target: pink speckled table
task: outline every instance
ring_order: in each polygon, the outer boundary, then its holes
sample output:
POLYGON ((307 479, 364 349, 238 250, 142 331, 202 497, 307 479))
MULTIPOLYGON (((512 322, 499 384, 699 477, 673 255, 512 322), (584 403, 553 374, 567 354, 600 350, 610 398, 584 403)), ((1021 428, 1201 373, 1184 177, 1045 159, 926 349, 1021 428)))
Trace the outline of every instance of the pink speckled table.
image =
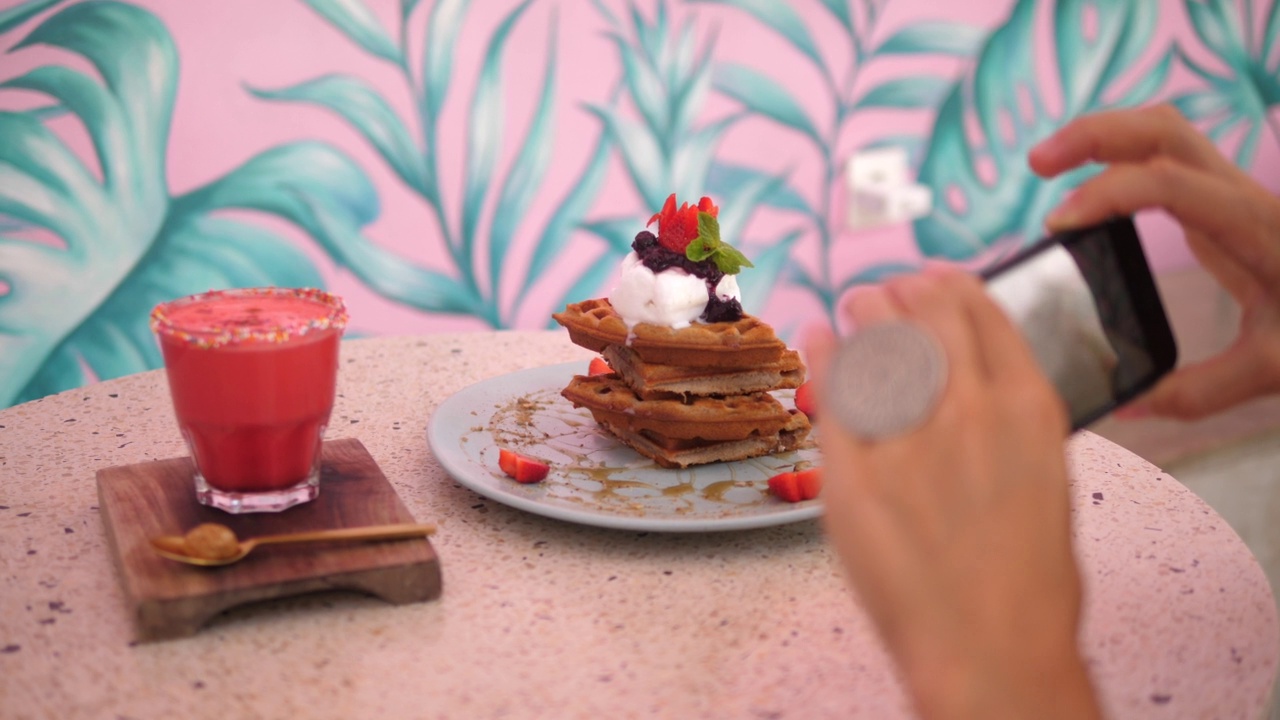
MULTIPOLYGON (((899 717, 911 714, 898 682, 813 521, 761 530, 695 535, 665 535, 595 529, 530 515, 481 498, 448 478, 429 453, 424 433, 432 410, 447 395, 471 383, 521 368, 590 357, 554 331, 371 339, 345 342, 331 437, 355 436, 367 446, 417 519, 441 524, 434 542, 444 564, 444 595, 439 601, 398 607, 352 594, 318 595, 231 611, 190 639, 134 646, 96 503, 95 471, 101 467, 183 455, 162 372, 143 373, 0 411, 0 718, 58 718, 669 717, 899 717)), ((1177 481, 1123 449, 1085 432, 1070 443, 1079 551, 1089 590, 1083 648, 1112 717, 1259 718, 1267 706, 1280 652, 1275 605, 1263 573, 1239 537, 1209 507, 1177 481)))

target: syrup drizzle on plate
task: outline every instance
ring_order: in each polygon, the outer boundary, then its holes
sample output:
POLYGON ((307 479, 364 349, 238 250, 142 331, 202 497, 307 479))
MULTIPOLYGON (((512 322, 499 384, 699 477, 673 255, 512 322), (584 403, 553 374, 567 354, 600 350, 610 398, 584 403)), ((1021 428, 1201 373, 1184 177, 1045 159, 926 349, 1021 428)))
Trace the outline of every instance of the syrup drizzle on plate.
POLYGON ((818 517, 822 509, 816 500, 792 505, 767 493, 767 478, 801 464, 821 462, 812 441, 795 451, 730 463, 716 463, 683 469, 664 468, 628 448, 599 427, 586 409, 575 408, 559 393, 575 373, 585 371, 581 362, 520 371, 478 383, 445 400, 433 416, 428 436, 434 453, 445 467, 461 483, 489 498, 535 513, 586 524, 619 528, 665 531, 706 531, 762 527, 818 517), (505 476, 498 467, 497 456, 502 447, 551 464, 551 473, 541 483, 522 485, 505 476))

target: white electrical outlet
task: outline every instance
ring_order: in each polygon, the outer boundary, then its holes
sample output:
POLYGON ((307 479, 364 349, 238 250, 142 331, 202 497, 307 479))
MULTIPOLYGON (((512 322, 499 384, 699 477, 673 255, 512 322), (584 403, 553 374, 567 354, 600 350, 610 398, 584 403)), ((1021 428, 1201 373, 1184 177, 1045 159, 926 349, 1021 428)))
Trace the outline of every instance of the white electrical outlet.
POLYGON ((905 150, 894 147, 868 149, 851 157, 846 169, 847 201, 848 210, 847 223, 852 230, 908 221, 928 214, 932 205, 932 189, 911 180, 909 159, 905 150))

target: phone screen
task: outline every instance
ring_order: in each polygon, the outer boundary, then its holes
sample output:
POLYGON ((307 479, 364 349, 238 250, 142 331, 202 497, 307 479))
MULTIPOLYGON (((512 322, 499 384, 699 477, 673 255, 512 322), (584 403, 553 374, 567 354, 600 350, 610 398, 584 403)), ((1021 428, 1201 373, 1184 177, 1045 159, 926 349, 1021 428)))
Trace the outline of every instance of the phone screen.
POLYGON ((1174 366, 1177 351, 1160 298, 1132 222, 1126 217, 1092 227, 1046 238, 984 273, 989 293, 1017 325, 1029 343, 1037 360, 1067 405, 1074 430, 1084 426, 1145 391, 1174 366))

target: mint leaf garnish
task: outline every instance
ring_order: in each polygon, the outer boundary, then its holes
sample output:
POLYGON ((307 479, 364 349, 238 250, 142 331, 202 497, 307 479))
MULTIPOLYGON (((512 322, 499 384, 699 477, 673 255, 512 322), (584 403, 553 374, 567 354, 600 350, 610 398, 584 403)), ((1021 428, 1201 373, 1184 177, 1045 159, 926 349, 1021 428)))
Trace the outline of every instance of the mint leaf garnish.
POLYGON ((745 255, 730 245, 721 241, 718 219, 708 212, 698 212, 698 236, 687 245, 685 252, 687 258, 696 263, 710 258, 723 273, 731 275, 736 274, 744 267, 754 267, 745 255))
POLYGON ((739 273, 743 267, 754 267, 748 258, 742 253, 728 244, 721 244, 713 256, 713 260, 719 269, 726 274, 731 275, 739 273))
POLYGON ((687 258, 695 262, 699 262, 712 256, 714 250, 701 235, 691 241, 686 247, 685 254, 687 258))
POLYGON ((698 239, 705 239, 708 246, 713 249, 721 244, 720 231, 719 223, 717 218, 709 213, 700 211, 698 214, 698 239))

